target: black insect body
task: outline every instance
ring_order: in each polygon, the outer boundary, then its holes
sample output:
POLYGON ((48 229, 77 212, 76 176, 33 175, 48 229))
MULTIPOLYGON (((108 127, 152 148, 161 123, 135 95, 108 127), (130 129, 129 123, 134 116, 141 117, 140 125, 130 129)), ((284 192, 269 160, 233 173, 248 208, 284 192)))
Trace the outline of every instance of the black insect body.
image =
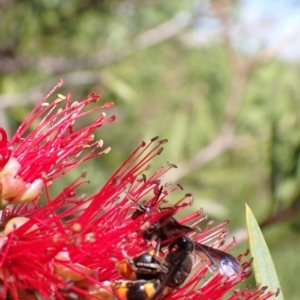
POLYGON ((160 278, 165 282, 166 286, 173 287, 173 288, 178 287, 182 284, 189 275, 193 267, 195 246, 194 242, 190 239, 184 236, 179 238, 172 242, 169 246, 169 251, 164 260, 164 266, 168 267, 169 271, 165 278, 160 278))
POLYGON ((132 258, 124 254, 125 259, 117 263, 116 266, 119 273, 123 278, 130 280, 141 280, 139 279, 148 280, 152 280, 160 278, 160 274, 167 274, 168 270, 161 262, 162 262, 165 255, 161 252, 154 249, 152 249, 147 252, 141 254, 132 258))

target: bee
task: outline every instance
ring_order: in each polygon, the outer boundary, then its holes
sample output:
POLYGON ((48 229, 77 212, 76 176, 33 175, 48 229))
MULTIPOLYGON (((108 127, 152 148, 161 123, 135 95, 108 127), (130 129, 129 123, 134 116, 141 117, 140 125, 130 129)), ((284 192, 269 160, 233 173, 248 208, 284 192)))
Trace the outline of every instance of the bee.
MULTIPOLYGON (((228 277, 234 274, 240 274, 242 269, 239 263, 234 257, 227 253, 194 241, 187 235, 197 230, 181 224, 173 217, 178 210, 178 207, 166 207, 164 208, 159 208, 159 217, 152 225, 143 227, 143 239, 147 242, 152 240, 156 241, 156 249, 153 249, 133 258, 127 257, 118 265, 118 270, 123 278, 134 280, 159 280, 160 283, 153 294, 150 300, 156 300, 167 290, 176 288, 183 284, 191 272, 195 259, 196 254, 201 257, 204 255, 208 260, 210 271, 218 270, 220 274, 228 277), (167 247, 166 254, 162 252, 163 247, 167 247)), ((140 205, 138 209, 133 213, 133 220, 149 212, 157 203, 163 188, 161 188, 155 201, 150 205, 140 205)))
POLYGON ((157 299, 166 289, 171 290, 180 286, 181 286, 190 274, 195 260, 196 254, 200 256, 204 254, 207 257, 214 269, 218 269, 221 274, 228 277, 234 274, 239 274, 241 271, 241 267, 238 261, 231 255, 222 251, 196 242, 186 236, 182 236, 172 241, 168 246, 168 252, 165 254, 157 249, 153 249, 146 252, 133 258, 126 257, 124 261, 120 262, 117 268, 121 276, 124 278, 132 280, 146 280, 150 281, 157 280, 161 282, 152 296, 151 300, 157 299))

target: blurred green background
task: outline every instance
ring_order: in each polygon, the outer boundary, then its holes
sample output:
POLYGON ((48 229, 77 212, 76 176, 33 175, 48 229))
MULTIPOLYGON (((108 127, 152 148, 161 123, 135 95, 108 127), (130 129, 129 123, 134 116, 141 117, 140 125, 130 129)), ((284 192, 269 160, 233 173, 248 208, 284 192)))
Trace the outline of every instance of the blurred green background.
MULTIPOLYGON (((261 225, 272 254, 286 300, 298 299, 298 281, 295 276, 300 273, 300 262, 298 257, 300 222, 299 218, 300 202, 300 46, 300 4, 296 1, 262 0, 249 1, 143 0, 76 0, 72 1, 52 0, 6 1, 0 0, 0 126, 6 127, 11 135, 32 106, 43 97, 61 77, 65 82, 59 93, 71 92, 73 100, 83 99, 92 91, 102 94, 104 102, 114 101, 115 106, 109 113, 117 115, 116 122, 98 131, 96 137, 104 140, 106 146, 112 146, 111 154, 100 157, 96 165, 93 161, 84 165, 92 182, 89 187, 91 193, 99 188, 112 173, 140 142, 158 135, 169 140, 162 155, 153 163, 156 167, 168 160, 180 167, 167 175, 165 180, 180 183, 196 197, 193 211, 203 207, 210 217, 218 222, 229 219, 231 232, 240 242, 234 253, 244 251, 247 247, 244 213, 244 202, 248 203, 261 225)), ((82 171, 83 166, 56 184, 57 189, 62 188, 82 171)))

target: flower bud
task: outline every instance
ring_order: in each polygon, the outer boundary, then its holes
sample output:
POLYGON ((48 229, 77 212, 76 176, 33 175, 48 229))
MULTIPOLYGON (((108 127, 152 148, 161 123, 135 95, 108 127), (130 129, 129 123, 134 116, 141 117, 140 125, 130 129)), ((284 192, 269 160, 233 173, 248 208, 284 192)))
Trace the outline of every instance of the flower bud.
MULTIPOLYGON (((19 216, 21 217, 16 217, 9 220, 6 224, 3 232, 4 236, 6 236, 10 234, 12 232, 19 228, 30 220, 29 218, 19 216)), ((36 224, 33 224, 24 234, 29 233, 38 228, 36 224)))

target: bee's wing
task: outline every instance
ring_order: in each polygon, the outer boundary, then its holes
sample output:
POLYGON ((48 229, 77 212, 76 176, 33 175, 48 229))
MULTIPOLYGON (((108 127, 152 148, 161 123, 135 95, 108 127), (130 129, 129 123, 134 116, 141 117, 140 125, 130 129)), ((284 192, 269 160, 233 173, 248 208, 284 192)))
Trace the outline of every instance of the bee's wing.
POLYGON ((242 268, 240 264, 236 259, 236 258, 229 254, 225 252, 199 243, 195 243, 195 248, 196 252, 199 252, 204 253, 211 262, 214 267, 218 268, 218 269, 221 274, 229 277, 235 274, 240 274, 242 270, 242 268))

